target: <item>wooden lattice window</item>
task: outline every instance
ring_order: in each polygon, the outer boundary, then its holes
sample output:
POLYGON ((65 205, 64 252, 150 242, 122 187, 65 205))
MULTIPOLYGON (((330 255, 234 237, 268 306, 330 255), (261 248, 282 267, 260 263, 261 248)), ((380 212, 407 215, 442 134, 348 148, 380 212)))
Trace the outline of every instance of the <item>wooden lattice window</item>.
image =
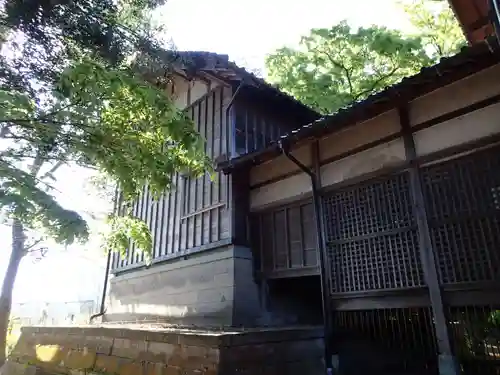
POLYGON ((423 286, 424 280, 419 254, 417 227, 413 216, 408 173, 401 173, 347 187, 330 193, 324 198, 326 239, 330 264, 332 293, 361 292, 369 290, 400 289, 423 286))
POLYGON ((422 171, 424 194, 431 232, 432 244, 437 257, 440 281, 444 284, 452 284, 466 282, 495 281, 500 279, 500 214, 499 205, 500 169, 500 147, 494 147, 477 153, 425 167, 422 171))
POLYGON ((317 266, 316 239, 316 231, 313 206, 311 202, 303 202, 288 206, 277 208, 256 214, 254 217, 253 233, 252 234, 254 247, 258 248, 258 254, 261 260, 261 267, 266 272, 270 272, 289 269, 293 269, 317 266))

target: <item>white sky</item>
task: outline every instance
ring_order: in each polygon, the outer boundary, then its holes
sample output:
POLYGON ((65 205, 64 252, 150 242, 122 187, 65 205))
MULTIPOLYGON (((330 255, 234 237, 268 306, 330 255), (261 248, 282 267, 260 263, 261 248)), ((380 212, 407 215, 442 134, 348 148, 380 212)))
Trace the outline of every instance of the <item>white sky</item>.
POLYGON ((407 29, 409 25, 404 14, 397 5, 396 0, 320 0, 296 1, 274 0, 255 0, 251 3, 238 0, 214 0, 210 1, 192 0, 170 0, 160 14, 178 50, 201 50, 229 54, 230 58, 250 68, 262 69, 265 55, 282 46, 296 44, 302 35, 306 35, 311 28, 330 27, 346 18, 352 26, 368 26, 374 24, 384 25, 391 28, 407 29))
MULTIPOLYGON (((167 25, 169 34, 178 50, 200 50, 228 54, 231 60, 235 61, 244 67, 263 70, 264 59, 267 54, 284 45, 292 46, 312 28, 329 27, 344 19, 354 26, 366 26, 377 24, 404 30, 409 27, 404 14, 397 6, 395 0, 314 0, 302 1, 268 0, 255 0, 251 3, 238 0, 169 0, 162 11, 157 13, 158 19, 167 25)), ((29 257, 22 263, 13 297, 17 301, 70 301, 99 298, 103 275, 103 260, 96 261, 100 250, 95 248, 95 244, 88 244, 85 248, 93 254, 90 260, 82 257, 74 258, 66 252, 56 251, 35 265, 29 257)), ((60 173, 59 189, 64 193, 61 197, 61 201, 66 207, 78 210, 92 210, 92 206, 98 209, 102 203, 88 196, 82 188, 84 181, 81 171, 67 169, 60 173)), ((0 278, 3 278, 4 272, 8 259, 10 244, 10 228, 0 227, 0 278)))

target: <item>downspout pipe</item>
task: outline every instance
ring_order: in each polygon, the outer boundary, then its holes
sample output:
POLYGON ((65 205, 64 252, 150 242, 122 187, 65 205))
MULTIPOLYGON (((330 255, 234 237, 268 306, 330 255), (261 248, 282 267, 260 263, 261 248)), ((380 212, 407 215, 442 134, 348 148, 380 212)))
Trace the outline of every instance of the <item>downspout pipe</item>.
POLYGON ((278 141, 279 148, 284 155, 310 177, 311 181, 313 203, 317 235, 317 256, 319 265, 321 286, 322 302, 322 310, 324 322, 324 358, 327 375, 333 375, 333 367, 331 345, 331 336, 332 328, 331 319, 332 315, 328 287, 328 277, 326 264, 328 258, 325 245, 322 227, 321 204, 318 187, 317 175, 310 169, 293 156, 289 151, 289 147, 283 143, 283 139, 278 141))
POLYGON ((234 101, 240 90, 244 85, 245 84, 242 80, 236 89, 230 100, 226 109, 226 116, 228 115, 231 108, 234 103, 234 101))
POLYGON ((95 319, 99 317, 104 315, 106 311, 105 301, 106 299, 107 289, 109 277, 111 261, 112 251, 108 249, 107 259, 105 272, 103 289, 102 294, 100 308, 98 313, 91 316, 89 320, 89 325, 95 319))
MULTIPOLYGON (((93 315, 89 319, 89 324, 91 324, 93 320, 104 315, 106 311, 105 301, 106 301, 107 290, 109 278, 111 263, 112 252, 111 249, 108 249, 106 265, 105 270, 103 290, 102 292, 101 301, 99 312, 93 315)), ((115 195, 113 205, 113 213, 116 214, 118 206, 118 198, 119 190, 117 185, 115 188, 115 195)))

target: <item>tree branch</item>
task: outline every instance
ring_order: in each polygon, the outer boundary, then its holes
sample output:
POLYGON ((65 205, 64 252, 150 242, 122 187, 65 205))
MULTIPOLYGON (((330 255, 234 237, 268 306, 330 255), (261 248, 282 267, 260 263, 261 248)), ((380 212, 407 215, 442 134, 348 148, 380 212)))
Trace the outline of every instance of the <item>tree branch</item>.
POLYGON ((28 252, 36 246, 43 241, 43 238, 39 238, 39 239, 35 241, 30 245, 23 248, 23 250, 26 254, 28 252))
POLYGON ((373 83, 369 89, 364 90, 356 95, 352 101, 353 103, 360 99, 361 97, 374 91, 375 89, 380 83, 389 78, 396 73, 399 68, 400 67, 394 67, 389 73, 380 77, 373 83))
POLYGON ((61 160, 60 160, 56 162, 56 163, 52 168, 41 176, 40 179, 43 180, 46 178, 49 178, 54 179, 53 175, 61 166, 65 164, 65 162, 61 160))
MULTIPOLYGON (((37 118, 27 119, 0 119, 0 123, 13 123, 22 126, 31 127, 28 126, 36 123, 45 124, 64 125, 84 128, 85 127, 90 127, 90 126, 82 123, 68 122, 64 122, 51 119, 47 119, 40 117, 37 118)), ((94 118, 90 118, 97 121, 100 119, 94 118)))
MULTIPOLYGON (((60 193, 62 192, 46 182, 41 180, 35 176, 31 176, 35 181, 44 185, 48 188, 52 190, 54 190, 60 193)), ((13 169, 21 171, 21 172, 26 174, 29 175, 29 173, 27 173, 21 170, 10 162, 4 159, 0 159, 0 168, 2 163, 9 165, 13 169)))
MULTIPOLYGON (((0 157, 4 158, 25 159, 33 159, 37 156, 27 154, 20 152, 16 152, 7 151, 0 153, 0 157)), ((71 163, 72 162, 76 163, 80 162, 77 159, 65 158, 53 156, 54 157, 46 157, 45 156, 44 161, 49 162, 59 162, 65 164, 71 163)), ((93 169, 93 168, 89 166, 88 168, 93 169)))
POLYGON ((337 62, 327 51, 316 49, 317 52, 324 54, 333 65, 343 70, 345 73, 349 88, 350 94, 351 96, 355 95, 353 93, 353 86, 351 76, 351 71, 341 63, 337 62))
POLYGON ((45 120, 55 115, 59 112, 68 108, 74 105, 77 105, 74 103, 70 103, 56 110, 52 111, 48 113, 38 117, 37 121, 41 120, 45 120))

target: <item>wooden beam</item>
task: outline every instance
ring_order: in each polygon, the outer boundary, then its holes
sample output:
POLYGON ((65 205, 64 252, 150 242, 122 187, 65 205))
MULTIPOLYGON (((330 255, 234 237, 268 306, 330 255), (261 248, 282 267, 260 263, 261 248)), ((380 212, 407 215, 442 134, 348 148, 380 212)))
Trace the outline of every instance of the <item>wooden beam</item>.
MULTIPOLYGON (((451 358, 453 355, 443 300, 431 238, 430 231, 423 193, 420 171, 416 163, 417 155, 409 117, 408 108, 406 104, 402 104, 398 109, 405 148, 406 158, 410 165, 409 172, 413 211, 417 222, 418 229, 420 257, 423 269, 424 277, 427 285, 435 323, 435 330, 439 354, 451 358)), ((453 374, 453 372, 447 372, 447 374, 453 374)))

